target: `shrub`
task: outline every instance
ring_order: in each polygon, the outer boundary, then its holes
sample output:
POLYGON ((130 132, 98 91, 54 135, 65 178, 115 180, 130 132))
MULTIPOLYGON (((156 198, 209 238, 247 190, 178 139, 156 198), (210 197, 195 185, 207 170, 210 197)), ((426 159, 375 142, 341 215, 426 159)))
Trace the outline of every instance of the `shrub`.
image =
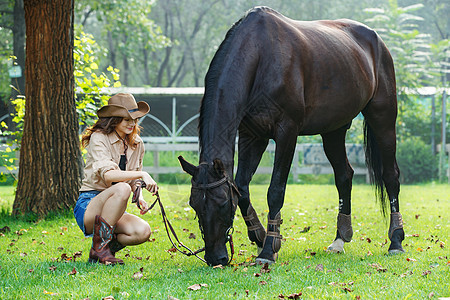
POLYGON ((399 143, 397 151, 397 159, 400 170, 401 182, 409 184, 430 181, 436 178, 437 175, 438 165, 437 157, 433 156, 430 146, 417 137, 413 137, 399 143))

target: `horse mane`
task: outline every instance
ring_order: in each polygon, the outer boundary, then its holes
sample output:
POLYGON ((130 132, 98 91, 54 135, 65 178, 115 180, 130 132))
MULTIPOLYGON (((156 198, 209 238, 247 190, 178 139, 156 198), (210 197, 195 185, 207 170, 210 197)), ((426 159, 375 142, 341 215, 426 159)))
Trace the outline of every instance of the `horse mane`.
POLYGON ((244 22, 247 19, 252 15, 263 13, 268 13, 282 16, 277 11, 265 6, 258 6, 249 10, 236 22, 235 22, 227 32, 225 38, 220 45, 211 62, 205 78, 205 91, 201 102, 199 123, 198 125, 199 137, 200 151, 202 151, 202 146, 207 138, 211 138, 205 136, 205 130, 208 125, 210 120, 215 117, 212 112, 215 107, 213 101, 215 101, 214 96, 215 89, 218 83, 228 53, 238 30, 244 22))
POLYGON ((233 24, 226 34, 225 38, 220 45, 213 58, 210 64, 209 68, 205 77, 205 92, 201 102, 199 123, 198 127, 199 133, 200 145, 202 145, 203 133, 204 124, 208 124, 208 116, 211 116, 211 113, 210 113, 214 106, 210 105, 214 99, 213 95, 214 91, 214 88, 217 84, 228 52, 232 44, 232 41, 239 26, 247 15, 246 14, 239 20, 233 24))

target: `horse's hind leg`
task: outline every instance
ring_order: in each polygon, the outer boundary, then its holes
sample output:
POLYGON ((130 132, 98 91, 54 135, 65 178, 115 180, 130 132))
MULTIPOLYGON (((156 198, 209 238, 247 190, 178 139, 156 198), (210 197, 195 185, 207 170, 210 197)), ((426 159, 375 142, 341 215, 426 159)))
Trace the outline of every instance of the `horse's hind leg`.
POLYGON ((255 242, 258 248, 258 254, 261 252, 266 234, 264 226, 261 223, 250 201, 249 188, 249 184, 255 172, 268 143, 268 139, 264 138, 255 138, 246 134, 244 130, 241 127, 239 138, 238 167, 235 180, 240 194, 238 206, 239 205, 241 212, 247 226, 249 240, 255 242))
MULTIPOLYGON (((398 197, 400 188, 399 177, 399 171, 395 156, 396 150, 396 134, 395 130, 396 110, 395 98, 387 96, 383 92, 379 92, 366 107, 363 112, 367 122, 366 131, 367 149, 371 148, 372 164, 368 167, 374 169, 374 179, 376 184, 380 187, 382 207, 384 211, 384 201, 382 191, 383 182, 389 199, 391 215, 388 236, 391 241, 389 249, 390 254, 404 252, 402 245, 405 234, 404 234, 402 217, 399 210, 399 204, 398 197), (381 159, 382 168, 377 162, 381 159)), ((388 95, 395 95, 395 90, 388 95)))
POLYGON ((325 153, 333 168, 335 177, 335 183, 339 196, 339 211, 337 219, 337 231, 335 240, 328 248, 329 251, 339 253, 344 251, 344 242, 350 242, 352 238, 353 232, 351 222, 351 198, 352 180, 354 172, 347 158, 345 143, 345 138, 346 132, 349 126, 345 126, 335 131, 322 135, 323 144, 325 153))

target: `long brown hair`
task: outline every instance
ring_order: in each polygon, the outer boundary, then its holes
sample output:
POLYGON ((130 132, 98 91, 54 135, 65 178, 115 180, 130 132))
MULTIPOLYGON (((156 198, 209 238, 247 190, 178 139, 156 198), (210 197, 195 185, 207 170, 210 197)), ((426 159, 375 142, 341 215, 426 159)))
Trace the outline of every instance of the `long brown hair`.
MULTIPOLYGON (((101 132, 105 134, 109 134, 115 131, 116 126, 121 123, 124 118, 122 117, 100 117, 94 125, 86 128, 82 136, 81 141, 81 145, 84 149, 88 146, 92 134, 97 131, 101 132)), ((136 140, 139 135, 142 127, 135 123, 132 133, 127 135, 126 138, 127 143, 130 147, 134 149, 137 145, 136 140)))

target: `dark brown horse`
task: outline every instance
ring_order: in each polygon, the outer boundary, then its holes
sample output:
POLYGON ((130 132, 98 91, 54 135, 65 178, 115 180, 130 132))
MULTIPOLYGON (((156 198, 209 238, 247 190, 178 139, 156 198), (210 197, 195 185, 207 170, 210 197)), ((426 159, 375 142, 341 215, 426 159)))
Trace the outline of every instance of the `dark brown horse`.
POLYGON ((391 219, 388 234, 391 241, 389 253, 404 252, 401 245, 404 235, 398 200, 399 188, 399 171, 396 161, 396 136, 395 125, 397 113, 396 87, 393 61, 387 48, 376 32, 362 24, 349 20, 303 22, 290 19, 267 7, 258 7, 251 10, 229 30, 213 59, 205 78, 205 93, 201 104, 199 129, 200 149, 200 166, 195 166, 180 158, 183 169, 193 176, 190 204, 196 211, 206 246, 205 258, 209 265, 226 264, 228 260, 226 244, 232 224, 237 200, 248 229, 248 235, 262 250, 256 260, 261 263, 274 262, 281 245, 280 224, 286 184, 298 136, 321 134, 324 148, 335 174, 335 182, 339 195, 339 209, 336 239, 329 247, 329 251, 342 252, 344 242, 350 242, 352 237, 351 214, 351 194, 353 170, 347 159, 345 147, 345 135, 353 119, 361 112, 365 118, 366 161, 384 214, 387 206, 385 199, 386 193, 390 202, 391 219), (266 232, 250 202, 249 184, 270 138, 276 142, 274 166, 267 198, 269 210, 266 232), (233 170, 236 135, 239 130, 238 167, 235 180, 238 192, 234 191, 233 170))

